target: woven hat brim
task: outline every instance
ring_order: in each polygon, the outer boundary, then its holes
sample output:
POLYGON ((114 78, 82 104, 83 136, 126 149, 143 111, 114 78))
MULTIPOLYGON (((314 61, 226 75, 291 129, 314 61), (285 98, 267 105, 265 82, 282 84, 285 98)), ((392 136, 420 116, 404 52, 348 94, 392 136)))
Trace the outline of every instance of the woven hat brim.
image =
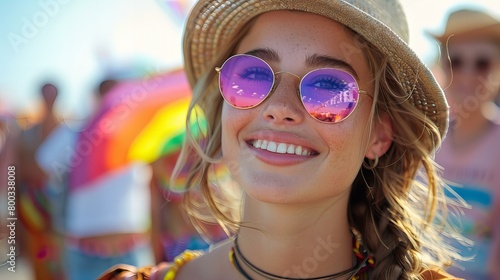
MULTIPOLYGON (((324 16, 347 26, 359 34, 389 57, 389 63, 394 69, 406 92, 410 96, 409 101, 436 124, 443 138, 448 128, 448 119, 449 109, 443 92, 431 72, 404 40, 395 33, 383 23, 356 7, 344 1, 316 0, 305 1, 287 0, 234 0, 230 1, 202 0, 195 5, 186 24, 186 31, 184 35, 184 53, 185 71, 192 87, 205 71, 209 71, 221 45, 226 43, 235 33, 239 31, 253 18, 263 13, 278 10, 292 10, 308 12, 324 16)), ((359 5, 364 5, 361 0, 359 5)), ((386 16, 391 16, 388 11, 386 16)), ((401 11, 389 11, 396 13, 401 11)))

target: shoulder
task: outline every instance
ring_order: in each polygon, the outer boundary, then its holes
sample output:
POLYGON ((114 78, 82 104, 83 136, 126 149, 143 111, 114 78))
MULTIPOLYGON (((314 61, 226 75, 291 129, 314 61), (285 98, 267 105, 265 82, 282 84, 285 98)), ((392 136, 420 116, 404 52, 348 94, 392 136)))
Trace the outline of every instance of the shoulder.
POLYGON ((123 264, 115 265, 107 270, 96 279, 101 280, 113 280, 136 279, 162 279, 166 280, 203 279, 223 279, 227 272, 227 268, 220 264, 227 246, 223 246, 205 254, 203 251, 196 251, 186 250, 175 258, 173 262, 169 263, 164 262, 154 266, 142 267, 138 268, 130 265, 123 264))
POLYGON ((424 280, 457 280, 464 279, 455 277, 449 274, 444 270, 438 267, 434 267, 432 268, 426 269, 422 271, 421 275, 424 280))
POLYGON ((166 267, 158 273, 159 279, 173 280, 196 279, 222 279, 229 274, 227 263, 229 265, 229 259, 228 254, 231 243, 224 242, 212 250, 203 254, 200 253, 196 255, 186 255, 186 252, 176 257, 172 266, 166 267))
POLYGON ((183 253, 176 257, 174 261, 170 263, 163 262, 154 266, 141 267, 139 268, 131 265, 121 264, 116 265, 107 270, 96 279, 98 280, 113 280, 136 279, 160 279, 171 280, 178 279, 178 275, 181 268, 190 261, 199 257, 204 253, 201 251, 195 251, 186 250, 183 253))

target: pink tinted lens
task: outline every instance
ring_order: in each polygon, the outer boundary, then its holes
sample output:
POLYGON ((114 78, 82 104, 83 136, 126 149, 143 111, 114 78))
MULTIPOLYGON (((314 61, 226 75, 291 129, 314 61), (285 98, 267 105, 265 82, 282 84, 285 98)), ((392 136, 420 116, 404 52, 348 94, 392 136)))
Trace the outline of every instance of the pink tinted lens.
POLYGON ((333 123, 338 122, 348 117, 352 112, 356 106, 359 96, 359 92, 357 84, 353 76, 348 73, 341 70, 330 68, 324 68, 309 72, 301 81, 300 90, 301 98, 304 106, 311 116, 321 121, 333 123))
POLYGON ((225 100, 234 107, 242 109, 255 107, 263 101, 272 90, 274 83, 274 73, 268 64, 262 60, 256 57, 248 55, 237 55, 228 59, 221 68, 219 78, 220 91, 225 100))

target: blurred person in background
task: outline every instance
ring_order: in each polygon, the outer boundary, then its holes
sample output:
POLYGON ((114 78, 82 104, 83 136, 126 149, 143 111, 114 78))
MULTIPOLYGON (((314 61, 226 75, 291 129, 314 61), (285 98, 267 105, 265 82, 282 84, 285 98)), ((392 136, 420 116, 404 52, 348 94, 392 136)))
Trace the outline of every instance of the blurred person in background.
MULTIPOLYGON (((43 192, 47 207, 47 213, 44 213, 50 221, 50 230, 57 245, 53 251, 59 256, 59 262, 61 267, 60 278, 67 279, 67 265, 65 253, 66 211, 69 190, 68 179, 69 173, 74 166, 72 161, 74 148, 79 131, 86 120, 77 120, 71 117, 62 119, 43 140, 34 151, 34 159, 39 168, 44 172, 45 178, 43 192)), ((96 101, 101 97, 97 96, 96 101)))
POLYGON ((17 146, 19 189, 19 197, 20 201, 19 214, 24 228, 21 232, 22 244, 23 251, 33 268, 34 275, 35 279, 63 279, 61 262, 62 260, 57 239, 52 226, 51 212, 47 189, 48 176, 36 161, 36 152, 40 145, 49 137, 59 122, 54 110, 54 106, 58 93, 58 88, 52 83, 45 83, 41 88, 41 95, 43 98, 43 116, 41 121, 26 129, 21 132, 19 142, 17 146))
MULTIPOLYGON (((73 157, 72 162, 66 178, 67 182, 65 197, 64 216, 64 242, 65 268, 67 279, 72 280, 94 279, 108 267, 118 263, 124 263, 132 265, 148 265, 154 262, 152 249, 150 245, 150 226, 149 197, 149 185, 151 177, 151 169, 149 165, 137 162, 132 163, 110 172, 106 172, 94 180, 76 187, 71 185, 69 179, 72 173, 84 172, 78 164, 78 157, 82 159, 80 154, 67 155, 63 157, 73 157)), ((101 112, 104 100, 108 94, 112 94, 114 88, 120 86, 120 81, 106 78, 99 83, 96 90, 95 103, 95 109, 90 119, 74 137, 67 145, 71 145, 71 152, 79 151, 78 141, 90 133, 88 126, 101 112)), ((91 153, 95 153, 100 142, 97 138, 89 148, 91 153)), ((60 142, 53 141, 51 150, 61 149, 60 142)), ((106 133, 101 130, 97 133, 106 133)), ((90 153, 85 156, 91 157, 90 153)))
POLYGON ((500 126, 494 115, 498 108, 494 101, 498 98, 500 90, 500 22, 492 16, 482 11, 467 9, 459 9, 450 13, 443 33, 439 35, 431 34, 440 44, 441 54, 439 74, 451 111, 449 132, 436 156, 436 162, 444 168, 444 178, 449 180, 452 190, 458 192, 472 207, 465 210, 465 217, 456 223, 462 227, 464 235, 475 243, 471 252, 463 247, 462 254, 473 257, 472 261, 460 263, 463 267, 450 270, 453 275, 469 279, 500 279, 500 221, 498 217, 500 213, 500 150, 498 146, 500 139, 500 126))
MULTIPOLYGON (((60 122, 36 149, 34 157, 38 166, 42 169, 46 177, 44 189, 44 194, 46 198, 48 207, 48 215, 51 222, 50 229, 54 234, 54 238, 57 242, 57 254, 61 258, 60 263, 64 263, 64 268, 61 277, 66 278, 68 273, 72 269, 67 265, 73 263, 70 258, 62 257, 66 254, 67 240, 66 231, 67 229, 66 224, 69 188, 69 175, 73 168, 79 169, 74 160, 74 153, 78 135, 82 127, 89 119, 78 120, 70 118, 67 118, 60 122)), ((96 92, 93 97, 94 109, 96 109, 102 98, 117 82, 113 80, 105 80, 98 85, 96 92)))

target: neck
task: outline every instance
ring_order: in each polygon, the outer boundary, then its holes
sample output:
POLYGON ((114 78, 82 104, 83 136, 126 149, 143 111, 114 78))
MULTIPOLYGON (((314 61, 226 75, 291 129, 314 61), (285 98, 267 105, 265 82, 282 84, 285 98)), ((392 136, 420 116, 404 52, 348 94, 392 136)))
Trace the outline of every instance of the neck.
MULTIPOLYGON (((245 214, 241 228, 238 235, 238 246, 241 253, 247 260, 260 269, 273 274, 295 278, 305 278, 318 277, 343 271, 353 267, 352 235, 347 218, 347 207, 348 195, 345 197, 337 198, 333 201, 318 202, 313 205, 279 205, 264 203, 247 197, 245 201, 245 214)), ((255 273, 244 267, 245 271, 254 279, 262 279, 255 273)))

